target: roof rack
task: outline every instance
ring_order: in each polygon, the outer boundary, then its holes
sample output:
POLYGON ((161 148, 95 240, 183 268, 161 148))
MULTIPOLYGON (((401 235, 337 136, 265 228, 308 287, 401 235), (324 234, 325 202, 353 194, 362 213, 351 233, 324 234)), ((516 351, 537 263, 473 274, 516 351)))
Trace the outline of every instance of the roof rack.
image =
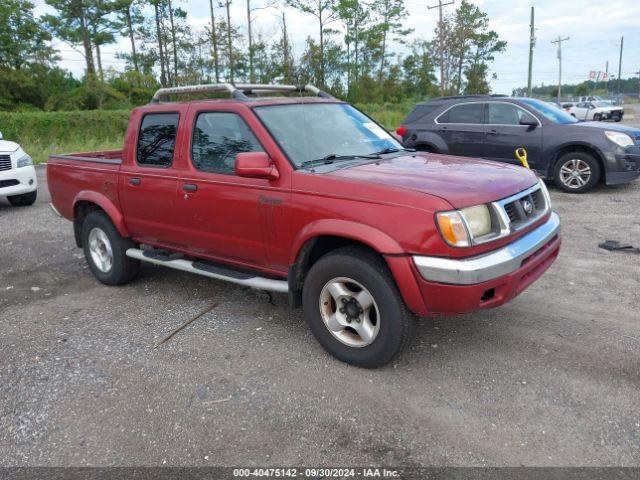
POLYGON ((247 94, 273 92, 308 92, 320 97, 329 98, 334 97, 312 85, 279 85, 257 84, 242 84, 234 85, 230 83, 222 83, 220 84, 212 84, 194 85, 162 88, 156 91, 150 102, 151 104, 159 103, 161 98, 166 96, 173 95, 201 93, 229 92, 233 99, 240 101, 251 101, 247 94))

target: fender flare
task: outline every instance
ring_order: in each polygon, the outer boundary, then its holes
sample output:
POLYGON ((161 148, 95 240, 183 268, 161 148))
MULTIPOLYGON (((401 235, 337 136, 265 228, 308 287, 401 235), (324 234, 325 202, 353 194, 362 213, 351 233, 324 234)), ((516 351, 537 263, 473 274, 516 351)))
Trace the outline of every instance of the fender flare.
POLYGON ((77 194, 73 201, 74 221, 75 219, 76 204, 81 201, 89 202, 97 205, 106 213, 122 237, 126 237, 127 238, 131 236, 124 222, 124 218, 121 212, 111 199, 104 195, 98 192, 87 190, 83 190, 77 194))
POLYGON ((401 254, 405 253, 401 246, 391 237, 385 233, 371 226, 351 221, 335 219, 322 219, 307 224, 296 236, 293 243, 292 256, 290 259, 290 264, 295 263, 303 246, 310 240, 316 237, 327 235, 348 238, 362 243, 370 247, 377 252, 381 254, 401 254))
POLYGON ((605 155, 599 147, 592 143, 582 140, 578 140, 576 141, 568 141, 554 147, 549 156, 549 160, 547 170, 547 177, 551 179, 556 164, 560 157, 560 152, 565 149, 572 147, 582 148, 590 150, 596 153, 597 158, 602 166, 602 175, 605 176, 608 169, 605 155))

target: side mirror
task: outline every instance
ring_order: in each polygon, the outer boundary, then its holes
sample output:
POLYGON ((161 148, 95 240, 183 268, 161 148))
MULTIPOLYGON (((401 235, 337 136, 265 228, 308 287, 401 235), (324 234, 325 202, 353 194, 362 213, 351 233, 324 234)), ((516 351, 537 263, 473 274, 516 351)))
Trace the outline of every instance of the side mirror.
POLYGON ((245 152, 237 154, 235 162, 235 174, 240 177, 257 178, 261 178, 269 180, 275 180, 279 178, 279 173, 276 167, 272 162, 269 156, 264 152, 245 152))
POLYGON ((533 118, 529 118, 523 117, 525 118, 520 119, 520 125, 527 126, 534 128, 538 126, 538 122, 534 119, 533 118))

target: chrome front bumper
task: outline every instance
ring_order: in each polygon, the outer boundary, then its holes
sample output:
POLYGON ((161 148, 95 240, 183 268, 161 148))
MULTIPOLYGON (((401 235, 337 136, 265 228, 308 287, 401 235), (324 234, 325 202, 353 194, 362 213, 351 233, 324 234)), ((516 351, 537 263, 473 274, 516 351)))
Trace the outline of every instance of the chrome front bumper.
POLYGON ((510 244, 489 253, 474 257, 461 259, 455 259, 438 257, 418 256, 413 257, 416 266, 422 277, 426 280, 441 283, 461 285, 473 285, 494 279, 511 273, 519 268, 524 260, 551 240, 560 231, 560 223, 559 216, 553 211, 549 220, 537 228, 510 244))

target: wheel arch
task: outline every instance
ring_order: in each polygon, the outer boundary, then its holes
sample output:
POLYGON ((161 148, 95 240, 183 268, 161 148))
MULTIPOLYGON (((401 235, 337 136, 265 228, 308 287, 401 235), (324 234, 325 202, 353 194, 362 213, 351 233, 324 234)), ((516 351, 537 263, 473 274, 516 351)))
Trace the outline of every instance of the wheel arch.
POLYGON ((123 215, 113 201, 104 195, 93 191, 81 191, 76 196, 73 202, 73 216, 74 234, 77 246, 82 248, 82 240, 81 235, 83 222, 87 215, 95 211, 103 211, 109 218, 122 237, 128 238, 130 235, 124 221, 123 215))
POLYGON ((398 255, 403 253, 402 247, 388 235, 373 227, 349 221, 324 219, 311 224, 301 231, 294 242, 288 275, 292 305, 300 306, 301 299, 300 295, 306 274, 314 263, 324 255, 338 248, 350 245, 361 246, 382 257, 386 254, 398 255))

